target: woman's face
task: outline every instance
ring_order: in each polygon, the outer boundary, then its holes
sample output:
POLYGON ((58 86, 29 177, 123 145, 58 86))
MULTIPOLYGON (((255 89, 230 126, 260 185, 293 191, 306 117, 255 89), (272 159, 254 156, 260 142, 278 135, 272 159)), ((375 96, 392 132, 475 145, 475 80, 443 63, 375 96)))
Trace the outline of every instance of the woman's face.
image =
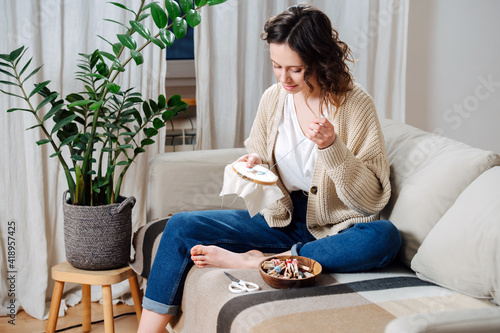
POLYGON ((300 56, 287 45, 289 44, 270 43, 270 57, 272 62, 274 73, 283 86, 285 90, 292 94, 301 93, 306 94, 310 89, 304 78, 305 68, 300 56))

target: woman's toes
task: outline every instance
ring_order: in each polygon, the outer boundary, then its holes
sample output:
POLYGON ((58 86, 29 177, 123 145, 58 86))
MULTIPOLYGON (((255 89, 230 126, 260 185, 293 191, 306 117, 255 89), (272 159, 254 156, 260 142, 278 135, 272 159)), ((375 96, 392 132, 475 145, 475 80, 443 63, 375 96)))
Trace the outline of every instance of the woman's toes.
POLYGON ((190 252, 191 256, 195 256, 202 255, 203 253, 203 246, 201 245, 195 245, 195 246, 191 248, 190 252))

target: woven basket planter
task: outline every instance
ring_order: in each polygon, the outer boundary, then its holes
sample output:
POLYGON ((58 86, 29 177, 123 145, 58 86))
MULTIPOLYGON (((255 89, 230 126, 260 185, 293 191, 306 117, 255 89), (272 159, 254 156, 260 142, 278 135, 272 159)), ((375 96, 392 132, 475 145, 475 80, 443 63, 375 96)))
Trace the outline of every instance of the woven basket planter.
POLYGON ((67 261, 76 268, 91 270, 102 270, 119 268, 128 264, 130 256, 132 225, 132 209, 136 201, 135 197, 120 197, 118 203, 99 206, 82 206, 69 204, 67 199, 68 191, 66 191, 63 197, 64 231, 65 248, 67 261))

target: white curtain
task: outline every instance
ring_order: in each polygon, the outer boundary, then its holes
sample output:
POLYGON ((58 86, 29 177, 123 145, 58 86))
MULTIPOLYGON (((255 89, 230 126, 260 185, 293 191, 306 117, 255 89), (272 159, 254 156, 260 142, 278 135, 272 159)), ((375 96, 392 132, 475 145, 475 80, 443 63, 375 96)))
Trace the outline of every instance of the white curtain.
MULTIPOLYGON (((260 98, 265 89, 276 81, 273 75, 266 43, 259 38, 266 20, 271 16, 281 12, 291 5, 304 2, 287 0, 230 0, 222 5, 202 11, 203 19, 199 29, 195 30, 195 59, 197 74, 197 128, 198 148, 207 149, 241 147, 249 132, 255 116, 260 98)), ((350 46, 357 61, 353 67, 354 77, 374 98, 380 118, 387 118, 404 122, 406 47, 409 0, 309 0, 308 2, 326 13, 339 33, 340 38, 350 46)))
MULTIPOLYGON (((35 124, 32 114, 17 112, 7 114, 5 110, 15 107, 26 107, 24 101, 0 93, 0 121, 1 125, 0 166, 0 224, 1 238, 0 275, 0 315, 10 314, 10 301, 15 300, 15 310, 23 309, 32 316, 41 319, 49 313, 46 301, 50 301, 53 285, 49 272, 52 266, 65 260, 63 233, 62 194, 67 188, 63 171, 55 158, 48 158, 54 152, 46 145, 39 147, 34 142, 44 138, 40 129, 24 131, 35 124)), ((34 83, 51 80, 49 88, 60 93, 59 98, 63 98, 70 93, 84 91, 81 82, 74 80, 80 53, 91 53, 97 48, 112 53, 109 45, 96 36, 100 35, 113 43, 117 41, 116 34, 124 32, 124 27, 103 20, 110 19, 125 23, 134 18, 132 14, 101 0, 0 0, 0 29, 3 33, 0 43, 0 53, 6 54, 24 44, 28 48, 24 61, 33 56, 32 69, 44 64, 41 70, 26 83, 31 90, 34 83)), ((164 91, 165 53, 157 47, 148 46, 143 53, 145 61, 140 67, 129 67, 117 83, 123 87, 135 87, 147 98, 155 99, 164 91)), ((133 230, 145 223, 146 180, 148 160, 163 149, 165 130, 157 138, 157 143, 149 148, 128 171, 122 187, 122 194, 126 196, 133 195, 138 199, 133 211, 133 230)), ((136 0, 125 0, 119 2, 137 11, 140 2, 136 0)), ((113 288, 114 296, 119 296, 127 290, 126 286, 113 288)), ((2 89, 12 93, 19 93, 16 87, 2 85, 2 89)), ((150 31, 157 31, 153 26, 152 19, 145 21, 150 31)), ((78 294, 71 294, 73 302, 80 300, 78 294)), ((9 80, 4 74, 0 72, 0 80, 9 80)), ((32 101, 37 105, 41 100, 36 97, 32 101)), ((100 297, 92 289, 94 299, 100 297)))

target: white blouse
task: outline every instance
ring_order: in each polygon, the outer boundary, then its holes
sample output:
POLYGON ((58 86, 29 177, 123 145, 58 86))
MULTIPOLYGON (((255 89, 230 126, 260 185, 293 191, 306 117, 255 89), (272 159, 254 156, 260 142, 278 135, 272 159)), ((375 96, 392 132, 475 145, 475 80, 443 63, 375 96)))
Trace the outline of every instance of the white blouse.
POLYGON ((278 130, 278 134, 275 149, 275 156, 278 163, 277 166, 281 179, 289 192, 299 190, 309 191, 314 167, 318 152, 316 144, 305 136, 298 121, 292 94, 288 94, 285 99, 283 114, 278 130), (302 142, 292 151, 297 144, 305 138, 306 139, 302 142))

